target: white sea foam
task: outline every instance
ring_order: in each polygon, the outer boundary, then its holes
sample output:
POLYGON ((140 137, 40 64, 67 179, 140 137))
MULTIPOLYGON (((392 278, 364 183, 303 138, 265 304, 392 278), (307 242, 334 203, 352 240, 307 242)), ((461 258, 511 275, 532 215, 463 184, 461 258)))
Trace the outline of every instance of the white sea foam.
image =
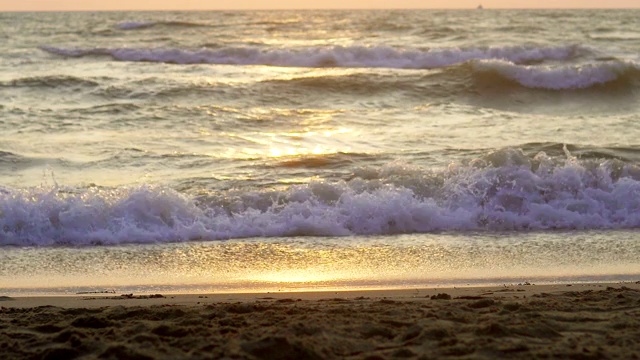
POLYGON ((262 65, 296 67, 362 67, 424 69, 444 67, 472 60, 497 59, 517 63, 539 62, 546 60, 566 60, 579 56, 589 50, 578 46, 534 47, 515 46, 467 49, 452 48, 421 50, 409 50, 382 46, 368 47, 360 46, 340 47, 315 47, 295 49, 263 49, 256 47, 232 47, 213 50, 209 49, 190 50, 175 48, 63 48, 44 45, 43 50, 55 54, 67 57, 100 56, 109 56, 118 61, 151 62, 186 64, 221 64, 244 65, 262 65))
POLYGON ((417 233, 440 231, 508 231, 566 229, 612 229, 640 227, 640 168, 617 160, 595 161, 580 161, 570 156, 564 160, 553 159, 542 153, 531 159, 515 149, 490 154, 469 164, 458 164, 437 172, 407 165, 398 165, 356 170, 352 181, 335 183, 315 182, 279 191, 261 192, 239 191, 193 199, 170 189, 148 186, 108 190, 51 188, 5 189, 0 192, 0 245, 47 245, 64 244, 78 245, 185 241, 199 239, 213 240, 230 238, 292 236, 417 233))

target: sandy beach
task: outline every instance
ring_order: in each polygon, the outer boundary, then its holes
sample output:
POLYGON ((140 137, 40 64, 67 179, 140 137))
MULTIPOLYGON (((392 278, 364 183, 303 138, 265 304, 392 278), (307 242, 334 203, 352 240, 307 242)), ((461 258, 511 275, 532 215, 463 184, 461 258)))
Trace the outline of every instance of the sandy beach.
POLYGON ((0 298, 0 351, 5 359, 103 359, 212 359, 219 358, 242 359, 328 359, 339 358, 362 359, 413 358, 519 358, 640 359, 640 282, 610 284, 517 285, 487 288, 416 289, 376 291, 184 295, 140 294, 89 294, 61 297, 0 298))

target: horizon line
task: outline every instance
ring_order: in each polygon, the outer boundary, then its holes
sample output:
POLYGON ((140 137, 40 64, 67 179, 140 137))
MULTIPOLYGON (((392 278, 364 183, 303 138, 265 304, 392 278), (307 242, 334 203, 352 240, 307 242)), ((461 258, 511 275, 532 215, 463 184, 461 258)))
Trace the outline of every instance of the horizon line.
POLYGON ((394 11, 431 10, 470 11, 505 10, 640 10, 640 6, 636 7, 584 7, 580 8, 572 7, 559 7, 555 8, 547 7, 495 7, 478 9, 474 7, 470 8, 443 8, 433 7, 429 8, 425 7, 421 8, 327 8, 213 8, 191 9, 157 8, 159 9, 145 9, 141 8, 135 9, 73 9, 69 10, 55 9, 32 10, 20 9, 16 9, 0 10, 0 13, 29 13, 52 12, 158 12, 179 11, 183 12, 216 11, 394 11))

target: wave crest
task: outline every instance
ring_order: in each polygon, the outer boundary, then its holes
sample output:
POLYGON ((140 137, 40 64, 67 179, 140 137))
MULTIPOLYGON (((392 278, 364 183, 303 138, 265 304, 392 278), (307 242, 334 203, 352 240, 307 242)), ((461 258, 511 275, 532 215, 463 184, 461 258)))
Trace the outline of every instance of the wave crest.
POLYGON ((168 63, 185 64, 267 65, 272 66, 297 67, 397 68, 402 69, 429 69, 449 66, 472 60, 488 60, 492 59, 503 60, 518 64, 536 63, 548 60, 569 60, 583 55, 588 49, 577 46, 539 47, 526 47, 518 46, 468 49, 452 48, 422 50, 400 49, 383 46, 368 47, 360 46, 340 47, 316 47, 297 49, 284 49, 268 50, 257 47, 231 47, 216 49, 189 50, 176 48, 94 48, 90 49, 44 46, 40 49, 50 53, 67 57, 108 56, 119 61, 168 63))
POLYGON ((640 73, 640 69, 637 63, 614 60, 578 65, 546 66, 524 66, 501 60, 483 60, 472 63, 472 71, 477 75, 494 74, 504 79, 515 82, 525 87, 530 88, 557 90, 582 89, 619 81, 630 82, 638 80, 640 73))

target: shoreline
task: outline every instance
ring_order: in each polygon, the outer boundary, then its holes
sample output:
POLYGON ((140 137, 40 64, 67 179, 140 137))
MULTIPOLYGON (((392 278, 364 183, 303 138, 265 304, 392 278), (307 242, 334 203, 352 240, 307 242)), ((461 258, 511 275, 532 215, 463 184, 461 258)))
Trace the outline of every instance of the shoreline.
POLYGON ((0 301, 0 350, 9 358, 71 358, 84 357, 156 359, 189 358, 294 359, 352 358, 358 359, 417 358, 630 358, 640 358, 640 281, 635 282, 578 284, 357 291, 254 293, 250 294, 194 294, 172 295, 148 294, 90 294, 60 297, 24 297, 0 301))
POLYGON ((511 297, 515 299, 528 297, 540 294, 557 294, 570 291, 602 290, 611 287, 619 287, 623 286, 640 291, 640 281, 620 281, 616 282, 571 283, 545 284, 540 285, 528 283, 497 286, 475 286, 471 285, 447 287, 371 289, 359 289, 351 290, 347 289, 287 291, 272 291, 197 293, 158 293, 154 292, 122 293, 116 291, 92 292, 73 294, 50 295, 40 296, 5 296, 0 292, 0 307, 25 308, 43 306, 50 306, 66 308, 97 308, 113 306, 147 306, 170 305, 189 306, 229 302, 247 302, 267 300, 277 300, 295 298, 296 300, 315 301, 333 298, 341 298, 347 300, 362 297, 381 299, 389 298, 408 301, 426 298, 442 293, 449 294, 452 298, 468 296, 480 296, 503 299, 511 297))

